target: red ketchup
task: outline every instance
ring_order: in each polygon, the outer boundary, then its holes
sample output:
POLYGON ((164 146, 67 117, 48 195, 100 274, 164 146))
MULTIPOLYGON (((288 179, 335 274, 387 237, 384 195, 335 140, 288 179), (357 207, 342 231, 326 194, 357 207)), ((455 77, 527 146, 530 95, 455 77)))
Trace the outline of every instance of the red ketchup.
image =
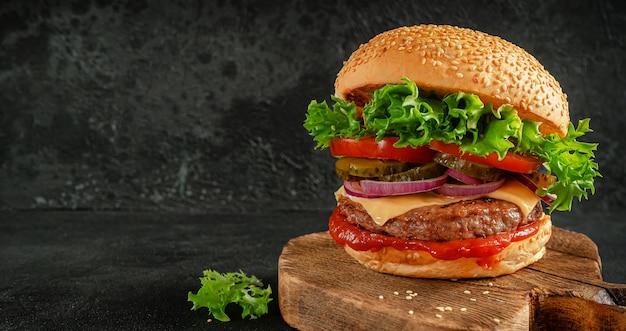
POLYGON ((434 257, 441 260, 454 260, 462 257, 471 258, 478 258, 477 264, 486 269, 498 262, 493 256, 499 253, 513 242, 520 241, 532 236, 538 232, 539 224, 535 222, 521 227, 512 232, 493 235, 486 238, 480 238, 448 241, 444 242, 396 238, 363 230, 347 222, 345 218, 336 208, 329 219, 329 232, 332 238, 341 246, 347 245, 356 251, 364 251, 368 250, 377 251, 385 247, 392 247, 398 250, 411 250, 428 252, 434 257))

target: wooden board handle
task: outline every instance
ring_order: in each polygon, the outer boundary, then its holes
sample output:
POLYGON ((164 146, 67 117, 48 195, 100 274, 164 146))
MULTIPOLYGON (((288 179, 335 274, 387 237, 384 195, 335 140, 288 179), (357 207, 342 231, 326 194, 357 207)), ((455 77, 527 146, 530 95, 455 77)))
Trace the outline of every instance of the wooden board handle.
POLYGON ((547 296, 539 299, 535 308, 534 321, 532 325, 532 331, 555 330, 626 330, 626 307, 601 304, 593 301, 577 297, 555 296, 547 296))

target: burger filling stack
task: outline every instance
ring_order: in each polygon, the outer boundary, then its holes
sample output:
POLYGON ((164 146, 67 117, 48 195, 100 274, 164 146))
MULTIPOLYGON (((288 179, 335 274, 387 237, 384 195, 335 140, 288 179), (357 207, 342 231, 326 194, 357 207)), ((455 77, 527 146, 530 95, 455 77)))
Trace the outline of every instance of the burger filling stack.
POLYGON ((598 144, 579 141, 580 137, 591 131, 588 119, 580 120, 576 126, 570 122, 567 99, 559 84, 534 57, 521 48, 498 37, 464 28, 434 24, 399 28, 381 33, 359 47, 344 64, 337 77, 331 103, 311 101, 304 125, 320 149, 329 148, 332 156, 336 157, 335 172, 344 183, 335 193, 337 205, 329 219, 329 233, 357 262, 377 271, 410 277, 431 278, 464 278, 491 277, 511 273, 541 259, 551 234, 551 212, 571 210, 573 198, 581 199, 594 191, 594 178, 600 176, 594 154, 598 144))

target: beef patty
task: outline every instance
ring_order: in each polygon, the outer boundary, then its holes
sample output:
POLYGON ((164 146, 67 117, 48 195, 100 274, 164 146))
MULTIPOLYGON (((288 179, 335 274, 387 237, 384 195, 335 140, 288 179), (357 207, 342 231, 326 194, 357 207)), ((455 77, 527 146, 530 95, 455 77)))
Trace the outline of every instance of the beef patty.
POLYGON ((542 216, 543 212, 540 202, 525 219, 519 207, 511 202, 490 198, 462 201, 442 206, 427 206, 414 209, 391 219, 382 225, 376 224, 361 204, 341 195, 338 201, 338 207, 349 223, 371 232, 379 233, 403 239, 414 239, 434 241, 446 241, 462 239, 481 238, 500 233, 510 232, 520 226, 537 220, 542 216))

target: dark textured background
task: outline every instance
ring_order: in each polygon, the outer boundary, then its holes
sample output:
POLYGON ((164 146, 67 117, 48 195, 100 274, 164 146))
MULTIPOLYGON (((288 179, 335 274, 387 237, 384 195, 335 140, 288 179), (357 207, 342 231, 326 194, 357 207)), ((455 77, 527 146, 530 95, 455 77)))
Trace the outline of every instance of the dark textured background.
POLYGON ((624 201, 626 181, 624 142, 626 97, 626 11, 621 0, 557 1, 553 0, 355 1, 132 1, 0 0, 0 329, 30 330, 85 329, 184 330, 290 330, 280 316, 276 293, 268 316, 252 321, 235 318, 231 323, 206 323, 207 311, 191 311, 186 292, 198 289, 201 270, 209 267, 224 272, 241 269, 260 278, 277 290, 277 261, 283 245, 294 236, 326 230, 326 220, 335 203, 333 193, 339 185, 328 151, 313 151, 313 142, 301 125, 310 99, 330 99, 335 75, 354 49, 377 33, 402 25, 441 23, 473 28, 502 37, 532 52, 559 81, 569 98, 572 121, 591 116, 593 132, 585 140, 600 143, 597 159, 604 177, 596 182, 597 194, 568 213, 554 213, 554 225, 584 233, 598 244, 604 281, 626 283, 624 201))
POLYGON ((572 121, 591 116, 593 132, 585 140, 601 143, 596 157, 604 178, 596 182, 597 194, 581 206, 575 206, 574 213, 624 210, 625 164, 624 141, 626 97, 624 70, 626 12, 621 0, 561 1, 287 1, 120 1, 4 1, 0 9, 0 208, 7 210, 55 209, 203 212, 254 212, 292 210, 329 210, 334 204, 332 193, 340 183, 333 175, 332 161, 327 151, 313 151, 313 142, 301 125, 310 99, 329 99, 336 73, 353 50, 379 32, 402 25, 442 23, 474 28, 502 37, 530 51, 558 79, 569 98, 572 121))

